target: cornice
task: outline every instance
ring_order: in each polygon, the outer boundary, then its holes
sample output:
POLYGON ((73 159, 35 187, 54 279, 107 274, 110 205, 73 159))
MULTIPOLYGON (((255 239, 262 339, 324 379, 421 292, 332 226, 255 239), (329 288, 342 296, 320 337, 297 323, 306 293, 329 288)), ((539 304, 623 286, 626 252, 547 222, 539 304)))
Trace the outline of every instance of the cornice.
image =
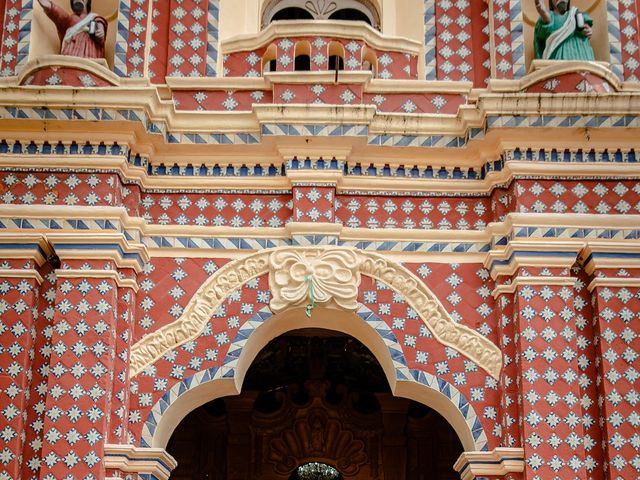
POLYGON ((87 278, 108 279, 113 280, 119 288, 131 288, 136 294, 139 288, 136 280, 131 278, 124 278, 120 277, 119 272, 115 270, 78 269, 58 269, 55 271, 57 278, 87 278))
MULTIPOLYGON (((22 279, 24 278, 33 279, 39 284, 43 283, 43 278, 37 270, 33 269, 12 269, 0 268, 0 278, 17 278, 22 279)), ((1 245, 0 248, 1 251, 1 245)))
POLYGON ((159 480, 168 480, 171 472, 177 465, 176 460, 165 450, 161 448, 144 448, 127 445, 105 444, 104 449, 104 457, 103 464, 106 469, 114 469, 126 473, 136 473, 141 475, 146 474, 159 480))
POLYGON ((596 277, 591 281, 587 287, 588 291, 590 292, 597 288, 607 287, 616 288, 631 287, 636 288, 640 288, 640 278, 626 277, 618 277, 614 278, 602 277, 596 277))
POLYGON ((524 459, 524 450, 521 448, 516 448, 498 447, 491 451, 487 452, 463 452, 455 463, 453 468, 460 474, 462 480, 472 480, 479 477, 489 477, 493 478, 502 477, 510 473, 516 473, 523 472, 525 464, 524 459))
POLYGON ((534 276, 530 277, 526 276, 517 276, 512 279, 511 283, 507 284, 497 285, 492 292, 493 297, 496 298, 502 294, 513 294, 518 287, 526 285, 533 285, 537 286, 544 285, 569 286, 575 285, 577 279, 573 277, 553 276, 534 276))

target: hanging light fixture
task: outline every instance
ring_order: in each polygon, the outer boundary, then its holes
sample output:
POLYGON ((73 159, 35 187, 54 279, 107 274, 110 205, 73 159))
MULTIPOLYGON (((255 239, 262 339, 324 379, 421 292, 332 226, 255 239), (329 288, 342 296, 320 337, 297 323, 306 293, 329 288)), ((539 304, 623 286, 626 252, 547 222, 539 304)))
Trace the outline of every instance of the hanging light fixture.
POLYGON ((342 478, 339 472, 334 468, 327 464, 316 462, 310 462, 299 466, 296 472, 297 476, 300 480, 338 480, 342 478))

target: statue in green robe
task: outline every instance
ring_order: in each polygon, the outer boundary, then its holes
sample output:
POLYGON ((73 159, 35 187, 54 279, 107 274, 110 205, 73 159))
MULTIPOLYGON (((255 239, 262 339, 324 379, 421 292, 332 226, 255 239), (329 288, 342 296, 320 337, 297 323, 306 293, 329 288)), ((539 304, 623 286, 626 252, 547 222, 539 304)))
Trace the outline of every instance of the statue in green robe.
POLYGON ((595 60, 594 53, 589 40, 592 34, 593 21, 589 15, 570 6, 570 0, 549 0, 548 10, 543 4, 543 0, 535 0, 536 8, 540 16, 536 23, 534 33, 534 50, 536 59, 569 60, 595 60))

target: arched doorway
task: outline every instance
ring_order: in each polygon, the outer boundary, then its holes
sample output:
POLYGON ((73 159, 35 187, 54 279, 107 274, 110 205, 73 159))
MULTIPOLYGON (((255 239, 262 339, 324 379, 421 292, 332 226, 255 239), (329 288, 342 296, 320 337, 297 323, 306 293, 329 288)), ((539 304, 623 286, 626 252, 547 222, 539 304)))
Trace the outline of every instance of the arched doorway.
POLYGON ((458 478, 452 467, 463 449, 455 431, 435 410, 414 401, 393 396, 384 372, 374 355, 354 337, 338 332, 315 328, 291 331, 272 340, 259 352, 246 374, 240 395, 219 398, 203 405, 186 416, 174 431, 166 449, 179 463, 171 479, 200 479, 312 480, 373 479, 441 480, 458 478))

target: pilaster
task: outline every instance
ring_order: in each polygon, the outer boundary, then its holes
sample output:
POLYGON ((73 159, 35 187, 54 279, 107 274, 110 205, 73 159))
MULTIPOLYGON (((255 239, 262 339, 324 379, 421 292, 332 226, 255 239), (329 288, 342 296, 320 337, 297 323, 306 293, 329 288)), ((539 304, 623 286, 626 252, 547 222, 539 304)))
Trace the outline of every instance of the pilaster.
POLYGON ((38 235, 25 235, 20 237, 3 236, 0 246, 0 294, 0 403, 3 409, 0 418, 0 480, 21 479, 21 467, 28 428, 28 408, 30 397, 30 389, 33 377, 32 360, 34 354, 40 285, 43 281, 39 267, 45 263, 46 253, 42 248, 42 238, 38 235))
POLYGON ((596 381, 604 458, 600 460, 605 470, 603 478, 609 479, 626 478, 636 478, 640 473, 639 438, 640 418, 637 411, 640 387, 640 374, 638 370, 640 326, 638 320, 640 308, 640 263, 637 248, 626 248, 627 252, 592 244, 585 253, 585 268, 591 275, 591 281, 588 286, 593 306, 595 350, 597 373, 596 381))

